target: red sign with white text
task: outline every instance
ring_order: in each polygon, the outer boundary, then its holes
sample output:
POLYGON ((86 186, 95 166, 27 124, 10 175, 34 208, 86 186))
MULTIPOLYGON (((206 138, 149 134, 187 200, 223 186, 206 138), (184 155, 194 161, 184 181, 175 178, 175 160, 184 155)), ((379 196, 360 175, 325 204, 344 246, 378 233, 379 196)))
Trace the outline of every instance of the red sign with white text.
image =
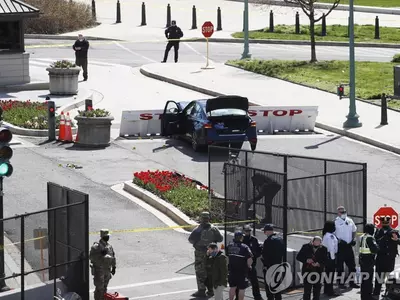
POLYGON ((209 38, 213 35, 214 31, 214 26, 211 21, 206 21, 202 26, 202 33, 205 38, 209 38))
POLYGON ((382 223, 380 219, 382 217, 389 217, 391 218, 390 223, 391 228, 395 229, 396 228, 398 227, 398 213, 391 207, 386 207, 386 206, 378 209, 378 211, 374 214, 373 219, 374 217, 374 224, 377 228, 381 228, 382 227, 382 223))

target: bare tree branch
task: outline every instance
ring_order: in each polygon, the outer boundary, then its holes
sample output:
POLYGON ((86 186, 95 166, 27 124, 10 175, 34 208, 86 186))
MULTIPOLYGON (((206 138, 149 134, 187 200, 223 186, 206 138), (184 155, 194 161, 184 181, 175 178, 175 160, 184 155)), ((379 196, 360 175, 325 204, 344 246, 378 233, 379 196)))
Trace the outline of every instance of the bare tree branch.
MULTIPOLYGON (((334 4, 333 2, 333 4, 329 10, 325 15, 326 18, 339 4, 340 0, 336 0, 334 4)), ((324 17, 323 16, 319 17, 319 18, 314 21, 317 22, 318 22, 324 17)))

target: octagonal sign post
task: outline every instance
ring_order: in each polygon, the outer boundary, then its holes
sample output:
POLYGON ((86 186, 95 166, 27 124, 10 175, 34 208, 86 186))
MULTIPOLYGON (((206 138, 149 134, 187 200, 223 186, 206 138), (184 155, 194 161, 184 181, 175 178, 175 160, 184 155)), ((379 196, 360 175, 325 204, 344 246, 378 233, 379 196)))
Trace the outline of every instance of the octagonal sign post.
POLYGON ((206 57, 207 63, 206 61, 206 66, 203 68, 201 69, 211 69, 213 68, 209 67, 209 38, 213 35, 214 31, 214 26, 211 21, 206 21, 202 26, 202 33, 203 35, 206 39, 206 45, 207 49, 206 53, 207 53, 206 57))
POLYGON ((384 206, 384 207, 379 208, 373 217, 374 223, 374 225, 378 228, 382 228, 381 216, 382 217, 390 217, 391 219, 390 227, 394 229, 398 227, 399 220, 398 222, 398 213, 391 207, 384 206))

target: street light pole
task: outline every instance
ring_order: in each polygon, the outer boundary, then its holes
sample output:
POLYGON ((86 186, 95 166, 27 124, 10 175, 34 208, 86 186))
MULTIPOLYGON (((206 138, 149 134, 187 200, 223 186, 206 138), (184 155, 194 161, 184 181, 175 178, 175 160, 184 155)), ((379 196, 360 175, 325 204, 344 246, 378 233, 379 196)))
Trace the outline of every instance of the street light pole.
MULTIPOLYGON (((4 249, 4 222, 0 221, 0 273, 0 278, 4 278, 5 276, 5 270, 4 249)), ((3 177, 0 177, 0 220, 4 218, 3 213, 3 177)), ((10 289, 6 284, 4 279, 0 279, 0 292, 3 292, 11 290, 10 289)))
POLYGON ((251 54, 249 52, 249 0, 244 0, 244 50, 241 59, 251 58, 251 54))
POLYGON ((350 87, 349 102, 350 102, 349 109, 349 114, 346 116, 347 118, 343 125, 344 128, 355 128, 363 126, 359 121, 359 117, 356 111, 356 103, 355 80, 355 54, 354 31, 354 0, 350 0, 349 3, 349 50, 350 84, 349 82, 350 87))

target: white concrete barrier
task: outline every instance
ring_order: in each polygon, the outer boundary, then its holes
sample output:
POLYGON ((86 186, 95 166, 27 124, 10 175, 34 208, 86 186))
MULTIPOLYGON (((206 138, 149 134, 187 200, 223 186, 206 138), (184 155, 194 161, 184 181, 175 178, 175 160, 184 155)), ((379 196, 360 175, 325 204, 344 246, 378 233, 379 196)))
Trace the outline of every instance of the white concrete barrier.
MULTIPOLYGON (((271 134, 277 131, 285 131, 289 132, 300 131, 313 131, 318 113, 318 106, 283 106, 279 107, 257 106, 249 106, 249 115, 257 124, 257 132, 264 134, 271 134)), ((123 111, 121 119, 120 132, 120 137, 129 136, 138 136, 142 137, 152 135, 161 135, 161 121, 163 110, 143 110, 123 111)))

